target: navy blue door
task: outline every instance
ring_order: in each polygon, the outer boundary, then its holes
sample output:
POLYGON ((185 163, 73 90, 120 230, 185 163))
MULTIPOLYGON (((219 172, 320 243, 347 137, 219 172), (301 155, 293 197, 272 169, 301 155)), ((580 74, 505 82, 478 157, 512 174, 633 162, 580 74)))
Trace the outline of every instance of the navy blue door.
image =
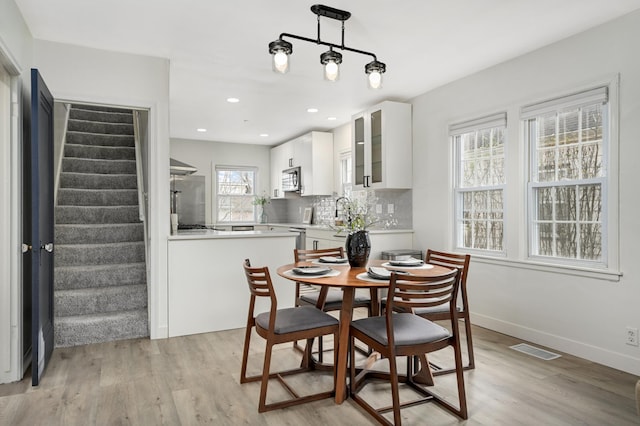
POLYGON ((30 256, 25 256, 25 262, 30 258, 32 328, 32 385, 37 386, 51 356, 54 348, 53 297, 53 252, 54 230, 54 187, 53 164, 53 98, 37 69, 31 69, 31 97, 30 156, 24 160, 30 171, 30 188, 24 187, 31 193, 25 193, 25 198, 30 198, 30 225, 27 221, 24 226, 30 226, 30 256))

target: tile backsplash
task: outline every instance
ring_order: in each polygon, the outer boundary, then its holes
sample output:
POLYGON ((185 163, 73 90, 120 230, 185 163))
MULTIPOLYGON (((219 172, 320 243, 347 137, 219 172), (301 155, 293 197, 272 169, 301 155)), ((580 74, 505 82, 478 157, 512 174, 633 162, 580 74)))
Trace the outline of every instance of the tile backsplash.
MULTIPOLYGON (((349 199, 368 199, 372 210, 381 221, 372 227, 380 229, 412 229, 412 190, 370 190, 368 191, 355 191, 349 195, 349 199)), ((312 224, 334 224, 337 196, 315 196, 303 197, 294 195, 290 198, 273 200, 265 208, 270 223, 301 223, 303 212, 306 207, 313 207, 312 224)))

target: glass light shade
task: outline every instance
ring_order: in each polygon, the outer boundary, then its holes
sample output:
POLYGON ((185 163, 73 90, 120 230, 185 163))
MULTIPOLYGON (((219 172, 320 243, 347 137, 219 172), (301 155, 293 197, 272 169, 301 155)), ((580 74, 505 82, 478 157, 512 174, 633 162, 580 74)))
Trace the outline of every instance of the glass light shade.
POLYGON ((272 65, 273 71, 278 72, 284 74, 289 71, 289 55, 282 50, 278 50, 273 54, 272 61, 272 65))
POLYGON ((368 74, 368 87, 372 89, 378 89, 382 87, 382 74, 378 71, 373 71, 368 74))
POLYGON ((336 62, 330 61, 324 65, 324 76, 325 80, 333 82, 339 80, 340 68, 339 66, 336 62))

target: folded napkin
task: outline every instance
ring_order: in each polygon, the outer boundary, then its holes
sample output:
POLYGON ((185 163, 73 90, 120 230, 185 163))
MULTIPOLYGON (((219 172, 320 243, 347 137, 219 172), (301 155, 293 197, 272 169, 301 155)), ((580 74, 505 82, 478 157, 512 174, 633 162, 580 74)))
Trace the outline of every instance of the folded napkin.
POLYGON ((349 260, 347 258, 343 258, 330 256, 324 256, 319 258, 319 262, 324 263, 345 263, 349 260))
POLYGON ((412 257, 410 257, 405 259, 399 259, 391 260, 390 259, 389 264, 393 266, 421 266, 425 263, 421 259, 417 259, 412 257))

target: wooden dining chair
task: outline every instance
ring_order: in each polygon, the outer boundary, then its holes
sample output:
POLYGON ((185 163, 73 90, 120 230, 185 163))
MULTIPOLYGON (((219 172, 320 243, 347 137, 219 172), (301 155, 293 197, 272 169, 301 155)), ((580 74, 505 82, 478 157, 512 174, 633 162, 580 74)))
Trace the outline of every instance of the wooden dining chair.
POLYGON ((263 412, 286 407, 330 397, 335 396, 335 369, 332 390, 301 396, 284 380, 284 376, 306 372, 313 368, 310 362, 312 342, 314 338, 332 334, 336 345, 338 337, 339 321, 330 315, 312 306, 303 306, 277 310, 277 301, 268 267, 251 267, 250 260, 246 259, 243 266, 248 285, 251 293, 247 319, 240 379, 241 383, 256 381, 261 381, 261 387, 259 400, 258 411, 263 412), (297 341, 306 339, 307 343, 304 353, 302 362, 299 368, 271 373, 270 368, 273 345, 297 341), (246 375, 251 335, 254 328, 259 336, 266 340, 266 344, 262 374, 251 376, 246 375), (293 398, 287 400, 266 404, 268 381, 273 378, 277 379, 293 398), (270 299, 270 311, 255 315, 255 304, 258 297, 270 299))
MULTIPOLYGON (((468 363, 464 368, 466 370, 475 368, 474 354, 473 350, 472 333, 467 292, 467 279, 471 256, 468 254, 456 254, 433 250, 429 249, 425 256, 425 262, 431 264, 438 265, 450 268, 455 268, 459 270, 460 289, 459 292, 461 301, 461 305, 457 305, 457 310, 458 318, 464 320, 468 359, 468 363)), ((415 309, 416 314, 433 321, 446 320, 450 319, 449 307, 445 305, 440 306, 419 308, 415 309)), ((433 373, 435 375, 446 374, 454 371, 454 369, 444 369, 437 367, 433 373)))
POLYGON ((383 316, 365 318, 353 321, 350 327, 350 359, 355 359, 354 347, 356 339, 371 347, 389 362, 389 373, 378 372, 364 368, 356 375, 356 365, 352 362, 350 368, 350 393, 355 402, 362 407, 382 424, 393 425, 401 425, 401 408, 431 401, 435 402, 464 420, 468 418, 460 342, 459 327, 455 303, 449 303, 456 299, 459 287, 458 270, 454 269, 446 275, 427 277, 412 275, 398 275, 394 271, 391 275, 386 311, 383 316), (453 347, 456 370, 458 401, 458 407, 413 380, 414 375, 412 357, 440 350, 448 347, 453 347), (392 407, 376 408, 360 395, 360 391, 370 378, 390 380, 392 399, 392 407), (449 306, 451 330, 412 313, 415 309, 442 306, 449 306), (413 401, 400 402, 399 391, 399 382, 404 383, 421 397, 413 401), (407 357, 407 370, 405 375, 399 375, 396 360, 398 356, 407 357), (389 421, 383 414, 393 410, 393 422, 389 421))
MULTIPOLYGON (((296 306, 312 305, 321 308, 324 312, 337 311, 341 310, 343 292, 340 290, 334 290, 324 286, 320 290, 307 284, 296 282, 296 297, 295 302, 296 306), (318 304, 318 300, 322 300, 322 304, 318 304)), ((295 262, 318 260, 322 257, 337 257, 344 258, 344 247, 334 247, 336 248, 316 249, 294 249, 294 258, 295 262)), ((367 308, 369 317, 377 312, 377 292, 367 295, 356 292, 353 304, 353 308, 367 308)), ((318 361, 323 362, 323 348, 322 339, 319 339, 318 348, 318 361)), ((297 343, 293 343, 298 350, 297 343)))

